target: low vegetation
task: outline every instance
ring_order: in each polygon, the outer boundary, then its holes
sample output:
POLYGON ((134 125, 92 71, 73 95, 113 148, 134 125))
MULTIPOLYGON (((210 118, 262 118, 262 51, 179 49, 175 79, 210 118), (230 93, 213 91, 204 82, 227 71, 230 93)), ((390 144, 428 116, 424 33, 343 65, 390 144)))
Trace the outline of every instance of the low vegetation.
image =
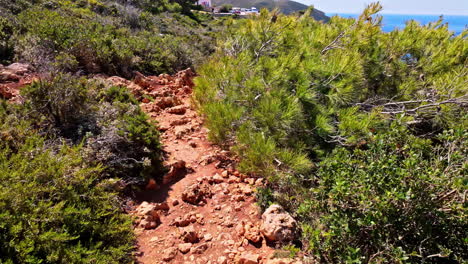
POLYGON ((125 87, 112 86, 91 76, 95 74, 117 75, 131 79, 137 70, 145 74, 172 73, 188 67, 196 67, 204 57, 212 51, 213 36, 216 26, 208 16, 190 12, 192 1, 100 1, 24 0, 12 1, 0 0, 0 63, 7 64, 18 61, 30 63, 41 78, 21 90, 22 102, 17 104, 7 102, 0 98, 0 263, 134 263, 135 242, 131 218, 124 212, 123 194, 147 182, 149 178, 159 179, 163 174, 159 136, 156 126, 140 108, 138 103, 125 87))
POLYGON ((130 219, 123 211, 119 194, 128 184, 142 182, 145 177, 155 177, 160 166, 159 139, 154 126, 135 104, 135 100, 124 88, 106 86, 65 74, 58 75, 35 83, 23 90, 25 105, 13 105, 2 102, 0 109, 0 180, 0 263, 127 263, 133 260, 134 236, 130 219))
POLYGON ((0 61, 24 60, 31 63, 37 68, 49 72, 51 68, 69 72, 100 73, 132 77, 135 70, 147 74, 172 73, 199 64, 203 57, 212 52, 213 33, 216 27, 209 16, 196 13, 184 14, 192 5, 190 1, 171 2, 165 1, 134 1, 133 5, 122 1, 63 1, 59 0, 49 1, 2 1, 0 11, 2 18, 0 22, 0 61))
POLYGON ((326 24, 311 19, 307 13, 300 17, 285 16, 263 10, 258 17, 246 20, 233 20, 223 34, 216 53, 200 70, 196 83, 195 98, 201 112, 205 115, 212 140, 233 150, 241 159, 239 167, 245 172, 268 178, 270 185, 258 191, 259 204, 264 207, 279 202, 302 222, 302 247, 311 258, 323 263, 410 263, 452 261, 462 262, 467 259, 466 182, 467 165, 466 124, 468 60, 467 30, 455 37, 442 20, 423 26, 411 20, 404 29, 386 33, 381 30, 380 4, 372 4, 356 20, 334 17, 326 24))

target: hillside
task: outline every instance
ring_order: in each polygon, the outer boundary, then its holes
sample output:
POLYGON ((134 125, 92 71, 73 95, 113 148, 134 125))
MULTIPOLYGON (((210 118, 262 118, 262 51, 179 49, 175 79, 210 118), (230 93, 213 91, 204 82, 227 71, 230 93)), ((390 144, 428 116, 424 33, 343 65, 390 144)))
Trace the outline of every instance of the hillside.
MULTIPOLYGON (((272 10, 275 8, 279 8, 280 11, 285 14, 290 14, 296 12, 302 11, 308 8, 308 6, 301 3, 295 1, 285 0, 273 1, 275 0, 213 0, 213 5, 220 6, 224 4, 230 4, 237 7, 241 7, 246 8, 255 7, 259 9, 266 8, 272 10)), ((326 16, 324 12, 320 11, 321 10, 314 9, 312 15, 313 19, 324 21, 328 21, 330 18, 326 16)))
POLYGON ((382 29, 381 4, 370 4, 357 19, 334 16, 325 22, 313 18, 306 6, 288 0, 239 0, 233 4, 240 7, 277 8, 292 15, 266 11, 240 19, 230 15, 217 16, 197 9, 192 0, 0 0, 0 263, 31 264, 40 263, 63 264, 85 263, 200 264, 468 263, 467 179, 468 171, 468 28, 456 37, 443 20, 423 26, 412 20, 403 28, 389 33, 382 29))

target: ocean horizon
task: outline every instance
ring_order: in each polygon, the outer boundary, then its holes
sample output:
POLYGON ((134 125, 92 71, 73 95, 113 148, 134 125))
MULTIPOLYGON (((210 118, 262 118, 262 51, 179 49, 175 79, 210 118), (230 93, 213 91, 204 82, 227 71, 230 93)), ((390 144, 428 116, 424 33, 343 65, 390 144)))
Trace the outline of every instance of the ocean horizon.
MULTIPOLYGON (((418 21, 420 23, 425 25, 426 24, 437 21, 441 15, 402 14, 379 14, 383 16, 382 27, 383 31, 389 32, 395 29, 400 29, 404 28, 407 21, 412 20, 418 21)), ((448 23, 449 30, 453 31, 456 35, 461 34, 462 31, 468 28, 468 16, 462 15, 443 15, 443 19, 444 23, 448 23)), ((342 17, 349 17, 356 18, 361 14, 343 13, 327 13, 326 15, 331 17, 332 16, 338 15, 342 17)))

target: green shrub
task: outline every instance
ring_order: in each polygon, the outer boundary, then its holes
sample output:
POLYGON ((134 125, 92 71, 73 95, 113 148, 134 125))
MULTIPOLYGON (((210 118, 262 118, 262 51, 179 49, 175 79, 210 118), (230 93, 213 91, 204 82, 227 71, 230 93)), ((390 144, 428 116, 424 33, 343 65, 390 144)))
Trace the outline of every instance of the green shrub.
POLYGON ((26 105, 30 110, 29 118, 33 118, 41 129, 51 140, 62 139, 69 141, 75 144, 83 144, 87 162, 91 164, 100 164, 104 165, 102 176, 107 177, 119 177, 129 183, 142 181, 146 178, 158 178, 162 169, 161 162, 159 135, 155 125, 139 107, 138 103, 125 87, 118 87, 108 86, 95 81, 74 77, 68 74, 59 74, 53 77, 36 82, 23 89, 22 93, 26 100, 26 105))
POLYGON ((31 108, 35 110, 39 115, 43 116, 56 127, 66 133, 66 130, 75 130, 89 111, 87 102, 88 100, 87 81, 83 79, 75 79, 68 75, 59 74, 52 80, 40 80, 31 84, 30 86, 22 90, 22 94, 26 97, 31 108))
POLYGON ((0 134, 2 138, 0 142, 0 262, 5 263, 131 263, 133 258, 131 254, 134 248, 134 238, 130 219, 121 210, 116 194, 99 184, 99 180, 102 168, 98 166, 90 166, 80 154, 81 146, 71 147, 62 144, 55 147, 46 144, 44 139, 32 130, 32 126, 26 121, 19 122, 13 111, 2 105, 0 109, 0 134))
POLYGON ((374 263, 463 262, 466 258, 466 202, 463 198, 466 187, 466 133, 462 132, 466 124, 466 87, 468 51, 466 43, 467 30, 455 37, 441 21, 422 26, 411 20, 404 29, 386 33, 381 30, 380 4, 371 4, 357 20, 335 17, 325 24, 311 19, 307 13, 299 17, 280 15, 263 10, 259 16, 243 20, 229 20, 212 58, 200 68, 194 94, 199 110, 206 118, 210 139, 231 149, 240 157, 239 170, 268 179, 268 185, 257 192, 259 204, 263 209, 272 203, 279 203, 300 220, 303 231, 303 248, 312 259, 321 263, 374 263))
POLYGON ((297 208, 297 216, 303 220, 304 235, 309 249, 320 257, 321 261, 337 263, 351 262, 356 263, 403 263, 438 262, 450 259, 461 263, 468 257, 465 240, 467 235, 466 208, 463 201, 467 169, 466 156, 468 149, 465 139, 468 134, 460 128, 446 132, 439 137, 442 142, 434 146, 433 142, 413 136, 399 125, 393 125, 388 133, 377 135, 367 150, 358 149, 350 150, 339 148, 335 150, 319 164, 315 176, 316 184, 307 189, 300 196, 302 200, 297 208))
POLYGON ((466 69, 468 50, 464 44, 467 31, 456 37, 439 21, 424 27, 412 21, 404 30, 385 33, 380 29, 379 5, 371 5, 358 20, 333 17, 327 25, 307 17, 275 16, 264 11, 258 17, 246 20, 232 20, 224 33, 217 54, 200 69, 200 77, 196 79, 195 99, 199 103, 201 112, 206 115, 211 138, 217 141, 230 140, 246 147, 239 148, 239 155, 256 145, 257 140, 273 143, 257 145, 264 146, 263 153, 274 144, 277 150, 271 150, 272 155, 266 155, 264 160, 251 160, 258 165, 248 167, 248 171, 263 170, 282 164, 288 169, 292 166, 285 161, 274 162, 273 155, 277 160, 283 151, 299 158, 304 155, 314 158, 318 158, 336 145, 360 145, 370 130, 384 131, 386 126, 382 119, 391 119, 404 112, 408 117, 407 123, 420 133, 429 133, 422 124, 427 123, 431 127, 446 128, 459 117, 463 98, 466 94, 463 83, 468 73, 466 69), (448 88, 442 84, 450 78, 453 85, 448 88), (257 133, 263 135, 250 140, 257 133), (215 113, 229 113, 220 116, 215 113))

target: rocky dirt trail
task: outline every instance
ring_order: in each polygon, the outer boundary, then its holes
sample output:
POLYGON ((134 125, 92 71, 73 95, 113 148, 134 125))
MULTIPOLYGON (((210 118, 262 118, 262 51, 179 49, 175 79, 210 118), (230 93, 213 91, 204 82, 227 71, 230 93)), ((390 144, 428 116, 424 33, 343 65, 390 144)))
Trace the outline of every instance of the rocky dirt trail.
MULTIPOLYGON (((189 69, 173 75, 145 76, 138 74, 132 82, 119 77, 111 77, 97 76, 117 85, 121 85, 129 88, 140 102, 143 110, 153 119, 158 122, 165 158, 164 165, 169 169, 160 182, 150 181, 145 190, 137 194, 129 205, 129 212, 135 219, 135 230, 138 242, 137 258, 139 263, 150 264, 154 263, 235 264, 275 264, 302 263, 294 260, 272 258, 276 249, 272 246, 293 240, 297 234, 297 223, 278 206, 271 206, 262 216, 255 202, 255 188, 264 184, 263 180, 249 177, 240 173, 235 169, 236 161, 230 157, 229 153, 210 143, 207 137, 208 131, 203 125, 203 121, 191 105, 191 97, 194 73, 189 69)), ((20 64, 0 68, 0 96, 13 102, 22 100, 18 94, 19 88, 30 83, 36 78, 28 65, 20 64)))
POLYGON ((139 74, 132 83, 120 79, 113 82, 124 82, 141 101, 142 109, 158 122, 162 137, 163 148, 166 153, 165 165, 170 171, 165 175, 162 183, 149 182, 146 191, 138 195, 135 208, 132 214, 137 217, 137 228, 139 252, 138 260, 142 263, 185 263, 218 264, 237 263, 241 264, 272 263, 291 263, 291 260, 269 259, 275 252, 270 243, 280 240, 287 240, 289 236, 294 236, 294 230, 288 233, 287 226, 292 229, 296 227, 295 221, 288 215, 278 211, 270 210, 275 217, 265 220, 272 225, 264 223, 262 232, 262 217, 255 203, 255 187, 263 185, 262 179, 251 178, 235 170, 235 161, 230 158, 229 154, 210 143, 207 138, 208 131, 203 125, 203 121, 191 105, 191 96, 194 73, 189 69, 172 76, 162 75, 155 77, 146 77, 139 74), (275 225, 275 221, 284 227, 275 225))

